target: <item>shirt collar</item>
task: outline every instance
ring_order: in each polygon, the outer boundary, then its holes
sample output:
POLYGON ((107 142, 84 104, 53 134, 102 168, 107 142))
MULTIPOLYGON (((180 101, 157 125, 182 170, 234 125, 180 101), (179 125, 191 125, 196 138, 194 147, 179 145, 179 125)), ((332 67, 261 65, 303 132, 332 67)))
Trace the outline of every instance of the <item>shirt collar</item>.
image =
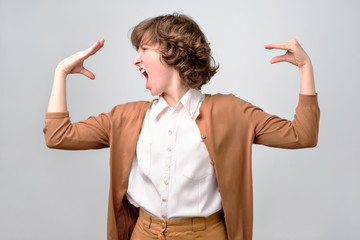
MULTIPOLYGON (((177 109, 178 108, 180 104, 184 107, 190 118, 194 120, 194 117, 196 113, 198 107, 201 101, 202 95, 202 94, 199 90, 193 89, 189 89, 173 109, 177 109)), ((166 108, 172 109, 167 103, 164 98, 161 95, 159 98, 155 103, 152 110, 153 110, 155 119, 158 118, 159 114, 163 112, 166 108)))

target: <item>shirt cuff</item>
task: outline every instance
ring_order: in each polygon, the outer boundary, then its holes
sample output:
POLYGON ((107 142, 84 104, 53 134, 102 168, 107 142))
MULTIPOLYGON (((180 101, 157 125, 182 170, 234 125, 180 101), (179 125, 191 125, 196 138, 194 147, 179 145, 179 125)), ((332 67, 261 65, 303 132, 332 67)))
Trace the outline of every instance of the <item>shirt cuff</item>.
POLYGON ((299 94, 299 99, 298 106, 306 107, 311 106, 318 106, 318 94, 316 93, 313 95, 309 95, 299 94))
POLYGON ((69 112, 46 112, 46 119, 62 119, 68 117, 69 117, 69 112))

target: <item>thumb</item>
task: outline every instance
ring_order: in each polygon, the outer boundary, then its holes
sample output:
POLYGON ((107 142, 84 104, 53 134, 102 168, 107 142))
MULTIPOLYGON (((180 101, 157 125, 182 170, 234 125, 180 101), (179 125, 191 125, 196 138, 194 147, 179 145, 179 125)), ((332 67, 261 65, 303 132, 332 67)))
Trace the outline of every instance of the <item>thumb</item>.
POLYGON ((93 80, 95 79, 95 75, 90 71, 85 68, 82 68, 80 72, 80 73, 93 80))
POLYGON ((281 62, 285 62, 288 61, 288 56, 285 54, 281 56, 277 56, 271 59, 270 63, 272 64, 281 62))

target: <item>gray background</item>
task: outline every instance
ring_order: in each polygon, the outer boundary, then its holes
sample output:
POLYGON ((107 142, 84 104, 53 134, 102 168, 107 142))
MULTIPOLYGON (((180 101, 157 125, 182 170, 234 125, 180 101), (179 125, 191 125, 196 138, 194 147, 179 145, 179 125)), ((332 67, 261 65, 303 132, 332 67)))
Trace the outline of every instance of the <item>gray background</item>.
POLYGON ((96 39, 105 38, 106 42, 102 50, 86 62, 86 66, 96 74, 96 81, 91 81, 80 75, 70 76, 68 83, 68 106, 73 121, 83 120, 89 116, 109 111, 114 105, 130 101, 153 98, 146 89, 144 79, 131 63, 136 53, 132 48, 129 39, 129 30, 143 19, 176 11, 190 15, 199 23, 211 43, 215 59, 221 64, 220 71, 202 91, 209 93, 232 93, 261 107, 268 112, 292 119, 297 102, 299 89, 299 79, 297 67, 284 63, 269 65, 270 58, 283 52, 264 50, 264 44, 297 38, 313 61, 321 111, 319 144, 315 149, 295 150, 273 149, 254 145, 253 161, 254 197, 254 240, 300 239, 315 240, 351 240, 360 239, 359 220, 360 211, 359 168, 359 100, 360 26, 360 6, 357 0, 297 1, 284 0, 238 1, 191 0, 171 1, 59 0, 0 0, 0 208, 0 239, 105 239, 109 180, 108 150, 88 151, 64 151, 48 149, 45 145, 42 130, 55 67, 60 60, 91 45, 96 39))

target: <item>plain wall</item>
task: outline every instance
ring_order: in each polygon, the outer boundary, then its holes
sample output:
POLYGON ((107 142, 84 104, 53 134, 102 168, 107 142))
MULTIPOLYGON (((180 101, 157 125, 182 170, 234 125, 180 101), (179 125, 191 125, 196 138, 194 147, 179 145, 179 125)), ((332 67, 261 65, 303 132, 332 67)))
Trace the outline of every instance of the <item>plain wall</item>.
POLYGON ((131 101, 153 99, 145 87, 145 81, 132 61, 136 53, 129 40, 129 30, 143 19, 176 11, 192 16, 202 28, 211 44, 215 60, 220 63, 220 70, 202 91, 206 93, 231 93, 261 107, 265 111, 291 120, 299 97, 299 76, 297 68, 287 63, 271 65, 269 59, 284 52, 264 50, 264 44, 296 38, 308 53, 313 62, 321 112, 319 143, 316 148, 300 150, 285 150, 254 146, 253 152, 254 222, 254 240, 340 240, 360 240, 359 220, 360 210, 359 116, 360 14, 360 2, 355 0, 304 0, 300 1, 280 0, 239 1, 191 0, 174 1, 164 0, 149 1, 83 0, 0 0, 0 239, 35 239, 105 239, 109 182, 109 150, 71 151, 54 150, 46 148, 42 131, 55 67, 60 60, 91 45, 96 39, 105 38, 105 47, 86 62, 86 66, 96 74, 96 80, 92 81, 80 75, 71 75, 68 80, 68 106, 72 121, 84 120, 89 116, 109 111, 114 105, 131 101))

